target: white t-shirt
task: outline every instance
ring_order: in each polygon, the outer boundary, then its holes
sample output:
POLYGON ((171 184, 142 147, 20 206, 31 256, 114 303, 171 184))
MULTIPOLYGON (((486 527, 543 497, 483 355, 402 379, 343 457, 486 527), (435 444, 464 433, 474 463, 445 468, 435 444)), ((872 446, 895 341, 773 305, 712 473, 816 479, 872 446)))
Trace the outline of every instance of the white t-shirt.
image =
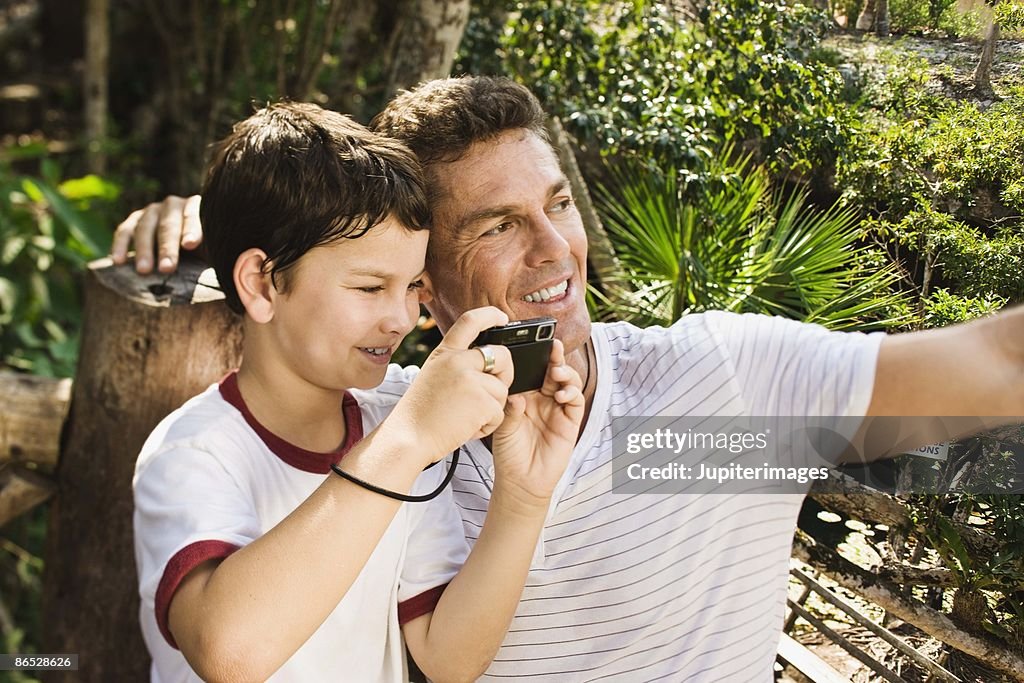
MULTIPOLYGON (((329 467, 388 414, 417 370, 391 366, 383 384, 373 391, 354 391, 345 397, 343 408, 347 429, 347 441, 337 453, 306 452, 272 434, 257 422, 241 400, 234 373, 193 399, 162 421, 146 442, 138 460, 134 481, 136 562, 140 579, 142 633, 153 658, 152 681, 162 683, 200 681, 175 645, 166 624, 172 594, 189 571, 205 560, 224 557, 267 532, 298 506, 331 474, 329 467)), ((399 624, 433 610, 444 588, 465 560, 468 550, 450 488, 429 503, 404 503, 349 591, 312 637, 271 677, 271 681, 405 681, 408 677, 399 624)), ((434 490, 446 474, 444 463, 427 469, 416 481, 412 493, 421 494, 434 490)), ((328 524, 323 534, 338 532, 328 524)))
MULTIPOLYGON (((716 312, 687 316, 669 328, 640 329, 625 323, 593 325, 598 381, 591 414, 566 473, 558 485, 517 613, 507 636, 484 680, 591 681, 770 681, 783 619, 791 544, 803 495, 763 493, 687 495, 628 495, 611 492, 613 416, 864 415, 869 403, 881 335, 843 334, 779 318, 716 312)), ((480 533, 494 476, 491 454, 476 441, 466 446, 454 480, 455 499, 462 512, 467 538, 473 543, 480 533)))

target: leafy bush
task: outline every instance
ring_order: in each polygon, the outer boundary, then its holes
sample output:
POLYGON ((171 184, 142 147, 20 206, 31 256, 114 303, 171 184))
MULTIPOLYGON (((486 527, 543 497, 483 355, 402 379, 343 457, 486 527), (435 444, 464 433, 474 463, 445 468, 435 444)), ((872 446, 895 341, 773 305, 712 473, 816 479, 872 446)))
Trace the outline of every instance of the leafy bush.
POLYGON ((88 261, 107 253, 111 240, 110 219, 103 219, 105 203, 117 198, 119 187, 96 176, 59 181, 59 168, 53 161, 43 160, 41 177, 17 176, 9 167, 0 166, 0 324, 0 363, 37 374, 51 376, 72 376, 76 363, 81 310, 76 277, 88 261))
MULTIPOLYGON (((743 142, 748 149, 757 150, 772 170, 805 172, 819 165, 829 165, 847 140, 849 116, 839 103, 843 82, 835 68, 815 60, 815 50, 829 22, 827 14, 798 3, 712 0, 702 5, 698 17, 681 20, 666 4, 635 1, 614 4, 557 0, 553 2, 516 2, 498 46, 477 47, 482 31, 471 25, 464 49, 466 55, 498 53, 500 68, 535 90, 550 112, 559 116, 582 143, 604 151, 632 153, 653 165, 670 165, 691 176, 701 177, 715 147, 728 138, 743 142)), ((470 71, 499 68, 493 60, 463 59, 461 66, 470 71)))
POLYGON ((837 208, 821 211, 806 207, 804 194, 772 192, 767 173, 743 161, 715 171, 715 176, 726 180, 704 190, 696 200, 686 199, 677 169, 660 173, 635 163, 613 172, 615 186, 599 188, 598 205, 624 271, 624 282, 611 283, 619 298, 605 300, 598 306, 602 313, 644 324, 669 324, 687 313, 713 309, 773 314, 822 324, 835 329, 868 329, 901 323, 901 298, 892 288, 898 276, 893 266, 875 268, 873 253, 859 242, 861 234, 855 213, 837 208))

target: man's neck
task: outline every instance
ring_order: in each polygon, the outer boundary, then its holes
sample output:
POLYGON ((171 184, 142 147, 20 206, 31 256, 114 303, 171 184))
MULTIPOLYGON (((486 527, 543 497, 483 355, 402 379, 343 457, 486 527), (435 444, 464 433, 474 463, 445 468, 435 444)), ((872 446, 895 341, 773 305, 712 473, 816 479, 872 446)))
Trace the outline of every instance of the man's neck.
POLYGON ((598 381, 598 371, 592 336, 581 348, 567 355, 566 361, 579 375, 583 384, 583 390, 585 401, 585 410, 580 432, 581 434, 589 419, 598 381))

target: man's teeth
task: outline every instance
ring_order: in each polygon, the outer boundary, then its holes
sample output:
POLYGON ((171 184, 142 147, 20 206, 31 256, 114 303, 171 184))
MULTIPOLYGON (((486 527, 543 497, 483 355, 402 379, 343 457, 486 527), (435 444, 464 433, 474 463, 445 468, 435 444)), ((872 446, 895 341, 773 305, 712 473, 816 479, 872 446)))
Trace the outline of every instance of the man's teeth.
POLYGON ((369 348, 367 347, 362 349, 373 355, 384 355, 390 352, 390 347, 385 347, 369 348))
POLYGON ((547 288, 543 288, 537 291, 522 297, 525 302, 539 302, 546 301, 551 298, 565 292, 568 286, 568 279, 555 286, 547 288))

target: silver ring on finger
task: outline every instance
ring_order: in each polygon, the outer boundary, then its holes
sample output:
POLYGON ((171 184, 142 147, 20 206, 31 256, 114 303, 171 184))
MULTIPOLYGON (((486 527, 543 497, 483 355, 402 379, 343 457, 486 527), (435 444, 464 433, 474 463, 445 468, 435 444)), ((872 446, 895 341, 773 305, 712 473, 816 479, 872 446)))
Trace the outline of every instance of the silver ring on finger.
POLYGON ((482 354, 484 362, 483 372, 489 374, 493 373, 495 366, 495 358, 493 350, 488 345, 474 347, 482 354))

